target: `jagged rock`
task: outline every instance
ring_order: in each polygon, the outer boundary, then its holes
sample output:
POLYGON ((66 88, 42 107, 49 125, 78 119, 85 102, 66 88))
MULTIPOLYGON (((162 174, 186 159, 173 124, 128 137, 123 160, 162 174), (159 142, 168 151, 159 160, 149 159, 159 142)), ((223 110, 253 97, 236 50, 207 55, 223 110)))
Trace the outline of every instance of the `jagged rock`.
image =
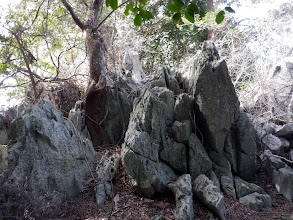
POLYGON ((221 185, 223 190, 226 194, 227 195, 233 198, 234 199, 236 199, 236 193, 234 185, 234 180, 232 174, 230 175, 226 174, 222 174, 224 175, 221 175, 220 179, 221 181, 221 185))
POLYGON ((191 123, 190 120, 184 120, 183 122, 175 121, 173 125, 172 124, 172 129, 174 136, 175 140, 180 143, 188 143, 188 140, 192 131, 191 123))
POLYGON ((293 200, 293 170, 291 167, 287 166, 283 167, 285 168, 281 168, 278 170, 274 170, 273 173, 272 183, 274 184, 278 192, 282 194, 285 198, 292 202, 293 200))
POLYGON ((256 192, 253 193, 240 198, 239 201, 241 203, 246 207, 251 209, 255 211, 260 211, 264 208, 271 207, 272 205, 272 200, 270 196, 266 194, 260 194, 256 192))
POLYGON ((180 88, 178 83, 176 79, 170 76, 169 77, 168 88, 175 93, 173 94, 175 95, 179 95, 180 93, 180 88))
POLYGON ((83 114, 81 108, 82 110, 82 101, 77 101, 74 108, 70 110, 68 117, 69 120, 73 123, 77 130, 83 134, 86 138, 90 139, 90 135, 86 126, 85 122, 85 118, 83 114))
POLYGON ((220 189, 221 185, 220 187, 220 183, 219 180, 217 176, 213 170, 211 170, 206 176, 213 182, 216 187, 220 189))
POLYGON ((293 124, 287 124, 285 125, 279 129, 277 130, 276 134, 278 137, 282 137, 288 139, 292 139, 293 141, 293 124))
POLYGON ((286 151, 290 148, 290 142, 283 138, 279 138, 271 134, 267 134, 269 135, 265 135, 262 139, 263 144, 274 154, 279 155, 284 155, 286 151))
POLYGON ((96 168, 96 178, 97 184, 94 189, 95 189, 96 200, 98 209, 102 208, 107 197, 107 196, 111 197, 112 195, 112 191, 111 182, 115 175, 119 167, 120 159, 120 155, 116 154, 108 158, 104 155, 101 159, 97 167, 96 168))
POLYGON ((238 199, 245 196, 250 194, 256 192, 260 194, 266 194, 265 192, 262 188, 255 184, 247 182, 242 179, 238 177, 234 177, 235 187, 237 196, 237 200, 238 199))
POLYGON ((8 153, 6 152, 8 152, 7 145, 0 145, 0 173, 4 170, 8 168, 8 162, 6 158, 8 153))
POLYGON ((0 145, 4 145, 8 144, 7 131, 6 129, 0 129, 0 145))
POLYGON ((129 52, 125 54, 124 59, 124 66, 127 72, 126 74, 127 76, 131 76, 134 81, 138 83, 142 82, 145 77, 145 75, 142 67, 140 62, 138 53, 133 51, 129 51, 129 52))
POLYGON ((176 97, 175 108, 175 119, 179 121, 188 120, 189 120, 191 119, 190 114, 191 116, 190 110, 191 112, 191 108, 190 106, 192 101, 188 94, 184 93, 182 93, 176 97))
POLYGON ((171 183, 167 185, 175 195, 176 203, 175 219, 178 220, 189 220, 187 219, 194 220, 193 199, 191 179, 191 178, 189 174, 185 174, 181 176, 180 176, 175 183, 171 183))
POLYGON ((216 215, 222 219, 226 219, 226 210, 224 202, 224 197, 221 193, 219 188, 217 188, 209 178, 203 174, 201 174, 194 180, 193 185, 193 190, 195 197, 195 199, 199 199, 202 203, 212 210, 216 215))
POLYGON ((144 157, 128 148, 123 144, 121 155, 124 166, 128 174, 132 177, 134 186, 136 187, 139 192, 147 197, 151 198, 156 192, 163 192, 170 181, 176 179, 177 177, 174 172, 170 167, 165 164, 161 162, 156 162, 144 157))
POLYGON ((212 170, 212 162, 209 157, 205 150, 200 141, 195 134, 192 133, 190 136, 188 146, 189 144, 189 168, 190 174, 193 180, 199 176, 201 174, 206 174, 210 171, 212 170))
POLYGON ((256 170, 256 156, 257 148, 254 135, 255 131, 246 113, 245 112, 241 112, 239 117, 236 122, 235 126, 236 126, 235 130, 237 153, 237 166, 238 170, 237 174, 242 178, 247 180, 251 178, 254 174, 256 170))
POLYGON ((8 156, 10 160, 9 171, 9 181, 19 184, 26 184, 26 190, 30 193, 34 201, 41 204, 52 204, 57 205, 66 198, 70 198, 82 191, 84 181, 89 175, 91 166, 93 165, 95 153, 91 142, 75 129, 72 123, 68 120, 64 119, 62 113, 55 108, 51 102, 44 100, 40 100, 38 104, 32 106, 26 109, 23 115, 13 122, 9 129, 9 137, 13 138, 14 144, 10 147, 8 156))
POLYGON ((266 133, 267 134, 271 134, 275 135, 277 130, 280 129, 280 126, 275 124, 276 123, 267 122, 269 123, 265 123, 263 127, 263 129, 266 133))
POLYGON ((232 132, 229 132, 226 138, 225 142, 224 151, 224 155, 230 163, 232 169, 234 173, 237 173, 238 169, 237 164, 237 152, 236 148, 235 137, 232 136, 232 132))
POLYGON ((203 50, 197 57, 193 65, 192 75, 190 79, 189 90, 194 98, 194 102, 195 120, 199 129, 203 135, 205 141, 211 149, 221 153, 223 150, 226 137, 232 125, 239 115, 239 102, 233 85, 229 75, 226 63, 224 60, 220 60, 218 53, 213 43, 207 40, 203 45, 203 50))
POLYGON ((213 162, 214 169, 215 169, 219 172, 220 176, 221 184, 223 190, 227 195, 232 197, 232 198, 236 199, 236 194, 234 186, 234 180, 231 169, 231 166, 229 162, 225 156, 216 152, 213 151, 209 153, 210 157, 214 163, 213 162))
POLYGON ((264 127, 267 122, 268 121, 260 117, 256 118, 249 114, 247 114, 247 115, 252 122, 253 125, 256 132, 256 137, 257 143, 261 144, 262 138, 267 134, 265 130, 264 131, 264 127))
POLYGON ((160 158, 164 161, 168 163, 171 167, 181 172, 182 173, 187 173, 187 152, 185 144, 175 142, 175 143, 168 145, 170 144, 165 144, 164 148, 160 154, 160 158))
POLYGON ((263 166, 266 172, 271 179, 272 177, 274 169, 275 170, 279 170, 281 168, 285 167, 286 164, 280 159, 275 157, 274 156, 269 150, 265 150, 263 156, 263 162, 264 160, 263 166))
POLYGON ((131 176, 139 192, 150 198, 154 193, 163 191, 169 182, 176 177, 174 171, 167 165, 159 160, 159 150, 164 148, 165 144, 165 134, 167 125, 173 124, 174 112, 174 97, 173 92, 165 88, 156 87, 151 90, 145 89, 135 101, 128 128, 123 145, 121 155, 123 164, 127 173, 131 176))
POLYGON ((131 110, 132 112, 133 103, 132 99, 133 95, 137 93, 138 89, 134 82, 129 79, 124 79, 120 77, 116 86, 120 87, 116 91, 115 85, 111 88, 112 87, 107 88, 107 101, 105 107, 105 114, 104 125, 106 131, 110 138, 112 145, 119 141, 123 141, 124 135, 128 126, 131 110))

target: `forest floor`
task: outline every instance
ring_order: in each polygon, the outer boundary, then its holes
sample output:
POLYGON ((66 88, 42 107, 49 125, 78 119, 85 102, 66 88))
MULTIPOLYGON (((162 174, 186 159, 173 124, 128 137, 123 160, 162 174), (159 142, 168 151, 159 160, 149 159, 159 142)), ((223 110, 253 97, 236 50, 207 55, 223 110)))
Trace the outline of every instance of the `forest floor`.
MULTIPOLYGON (((156 195, 153 199, 145 198, 138 194, 132 185, 130 179, 121 166, 112 182, 113 189, 113 197, 108 199, 101 210, 97 210, 95 198, 94 189, 92 185, 85 186, 85 191, 76 197, 63 203, 58 207, 52 208, 44 213, 41 218, 35 219, 89 219, 104 220, 108 219, 143 220, 174 220, 174 212, 176 208, 175 199, 172 193, 168 192, 160 195, 156 195)), ((227 219, 236 220, 236 219, 261 220, 267 219, 293 220, 293 204, 291 204, 281 195, 276 191, 275 187, 271 185, 270 181, 262 169, 259 170, 252 182, 260 186, 272 197, 273 203, 273 207, 264 209, 260 212, 256 212, 246 208, 241 204, 231 198, 226 197, 225 201, 227 212, 227 219)), ((209 220, 216 219, 212 213, 204 206, 194 199, 194 205, 195 219, 209 220)), ((102 150, 98 152, 97 161, 105 154, 110 155, 121 152, 119 147, 114 149, 102 150)), ((27 213, 23 213, 23 219, 30 219, 27 213)), ((5 219, 20 219, 18 218, 4 218, 0 216, 0 220, 5 219)), ((1 212, 1 204, 0 206, 0 214, 1 212)))
MULTIPOLYGON (((105 206, 99 212, 96 208, 94 189, 90 188, 78 196, 78 197, 64 203, 56 210, 50 214, 48 212, 48 218, 75 219, 127 219, 132 220, 136 219, 145 220, 170 220, 174 219, 174 212, 176 208, 175 199, 172 193, 168 192, 162 195, 156 195, 153 199, 145 198, 138 194, 132 185, 130 179, 122 167, 121 166, 112 182, 114 190, 112 199, 110 198, 105 202, 105 206), (118 202, 113 200, 114 197, 119 198, 118 202)), ((225 200, 227 211, 227 219, 237 219, 266 220, 270 219, 293 220, 293 205, 280 194, 276 191, 275 187, 271 184, 270 180, 266 175, 263 169, 259 169, 252 182, 260 186, 272 197, 273 203, 273 207, 264 209, 260 212, 256 212, 246 208, 241 204, 231 198, 226 197, 225 200)), ((195 219, 216 219, 209 210, 198 202, 194 200, 194 205, 195 219)), ((101 151, 97 154, 99 159, 105 153, 109 155, 120 152, 120 148, 101 151)))

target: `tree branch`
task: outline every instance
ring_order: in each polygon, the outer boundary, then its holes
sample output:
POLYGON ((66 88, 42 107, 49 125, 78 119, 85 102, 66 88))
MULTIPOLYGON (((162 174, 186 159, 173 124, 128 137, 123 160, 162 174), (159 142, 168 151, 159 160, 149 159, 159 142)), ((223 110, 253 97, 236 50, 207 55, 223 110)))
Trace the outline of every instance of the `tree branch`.
POLYGON ((71 14, 72 18, 77 25, 83 30, 87 29, 86 28, 86 25, 79 19, 73 10, 73 8, 68 4, 66 0, 61 0, 61 1, 66 8, 69 12, 71 14))
MULTIPOLYGON (((114 10, 112 10, 98 25, 97 27, 92 30, 95 31, 109 18, 112 14, 113 14, 114 10)), ((116 10, 129 2, 131 0, 127 0, 125 1, 118 6, 116 10)))

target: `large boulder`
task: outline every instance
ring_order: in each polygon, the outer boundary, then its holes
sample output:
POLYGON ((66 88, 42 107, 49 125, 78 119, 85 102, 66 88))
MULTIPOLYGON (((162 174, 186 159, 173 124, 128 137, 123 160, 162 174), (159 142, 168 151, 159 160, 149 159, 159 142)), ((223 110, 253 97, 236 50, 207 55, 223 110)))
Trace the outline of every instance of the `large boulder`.
POLYGON ((253 193, 240 198, 239 201, 241 203, 246 207, 251 209, 255 211, 261 211, 263 208, 267 208, 272 206, 272 201, 271 197, 267 194, 262 194, 255 192, 253 193))
POLYGON ((165 143, 165 134, 167 126, 173 123, 174 113, 174 97, 173 92, 165 88, 160 87, 156 87, 150 90, 146 88, 135 101, 133 111, 131 114, 129 125, 125 136, 125 140, 122 147, 122 151, 121 155, 123 164, 127 172, 132 178, 139 192, 150 198, 156 192, 161 192, 167 187, 167 183, 176 177, 176 176, 173 170, 159 158, 160 151, 163 150, 165 143))
POLYGON ((91 142, 82 135, 69 120, 63 118, 62 113, 56 109, 52 103, 42 99, 39 103, 31 107, 27 108, 22 116, 15 120, 9 130, 10 135, 13 139, 11 143, 15 143, 10 146, 8 158, 10 159, 9 172, 9 182, 25 185, 25 190, 29 192, 35 202, 42 204, 52 204, 57 205, 65 199, 75 196, 82 191, 84 181, 89 175, 94 161, 95 153, 91 142))
POLYGON ((278 192, 282 194, 285 198, 292 202, 293 200, 293 170, 291 167, 287 166, 285 166, 285 167, 278 170, 274 170, 273 172, 273 176, 272 181, 276 188, 278 192))
POLYGON ((224 197, 220 191, 220 190, 208 177, 203 174, 201 174, 194 180, 193 185, 193 191, 196 199, 199 199, 202 203, 208 207, 221 219, 226 219, 226 210, 224 201, 224 197))
POLYGON ((273 154, 280 155, 284 155, 286 151, 287 152, 290 147, 290 142, 287 140, 283 138, 276 137, 275 135, 269 134, 267 135, 266 135, 262 138, 262 142, 266 148, 270 150, 273 154))
POLYGON ((224 60, 220 60, 218 53, 213 43, 209 41, 206 41, 203 46, 203 50, 196 58, 193 65, 193 70, 189 80, 190 81, 189 88, 190 93, 193 95, 194 99, 195 120, 199 129, 203 135, 205 140, 211 149, 221 153, 223 150, 226 137, 232 125, 239 115, 239 102, 233 85, 229 75, 226 63, 224 60))

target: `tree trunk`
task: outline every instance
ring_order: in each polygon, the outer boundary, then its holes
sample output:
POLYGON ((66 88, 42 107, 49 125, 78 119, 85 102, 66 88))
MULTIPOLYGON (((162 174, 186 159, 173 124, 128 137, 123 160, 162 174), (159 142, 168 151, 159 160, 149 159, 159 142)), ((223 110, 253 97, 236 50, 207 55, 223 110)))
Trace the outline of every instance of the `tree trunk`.
POLYGON ((82 31, 86 32, 86 40, 87 42, 86 49, 89 61, 89 67, 90 71, 89 76, 89 81, 86 94, 85 103, 85 108, 86 124, 92 139, 93 144, 95 148, 107 146, 110 142, 110 139, 103 127, 103 123, 105 116, 105 107, 107 98, 106 81, 106 71, 104 58, 105 48, 104 42, 101 36, 98 31, 100 15, 104 0, 94 0, 91 6, 87 5, 88 12, 88 16, 86 22, 82 22, 74 11, 70 4, 68 4, 67 0, 61 0, 63 4, 69 12, 74 22, 79 26, 82 31))
POLYGON ((106 80, 106 71, 104 59, 105 47, 104 42, 101 36, 97 33, 89 33, 87 38, 87 50, 88 54, 90 71, 89 76, 89 81, 86 94, 85 106, 86 124, 92 139, 93 144, 95 148, 101 147, 105 147, 110 143, 110 139, 108 135, 104 129, 103 123, 105 116, 105 107, 107 99, 106 80))
MULTIPOLYGON (((207 8, 207 12, 210 12, 214 11, 214 7, 213 0, 206 0, 207 8)), ((213 30, 207 29, 207 40, 211 40, 213 35, 213 30)))

